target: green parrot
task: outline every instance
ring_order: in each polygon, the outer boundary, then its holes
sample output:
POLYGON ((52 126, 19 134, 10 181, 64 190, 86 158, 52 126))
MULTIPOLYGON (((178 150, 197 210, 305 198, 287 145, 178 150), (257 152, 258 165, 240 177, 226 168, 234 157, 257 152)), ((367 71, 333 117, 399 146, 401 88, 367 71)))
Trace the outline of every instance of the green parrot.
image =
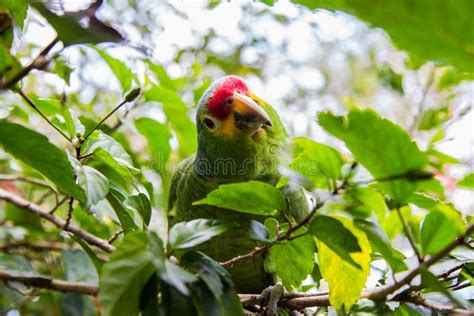
MULTIPOLYGON (((200 218, 224 220, 233 222, 233 227, 223 234, 195 248, 217 261, 224 261, 249 252, 259 245, 258 241, 249 238, 250 224, 252 220, 263 221, 265 217, 237 212, 209 205, 193 205, 194 202, 204 198, 221 184, 241 182, 251 180, 263 181, 276 186, 281 176, 278 167, 282 148, 286 144, 288 135, 276 111, 251 92, 244 80, 236 76, 227 76, 216 81, 205 91, 198 104, 196 120, 198 139, 198 152, 181 163, 172 177, 168 204, 171 224, 200 218)), ((260 293, 274 282, 272 274, 267 272, 264 267, 265 253, 228 268, 237 291, 241 293, 260 293)), ((288 209, 286 213, 299 222, 308 212, 308 205, 302 189, 291 189, 287 186, 281 189, 287 200, 288 209)))

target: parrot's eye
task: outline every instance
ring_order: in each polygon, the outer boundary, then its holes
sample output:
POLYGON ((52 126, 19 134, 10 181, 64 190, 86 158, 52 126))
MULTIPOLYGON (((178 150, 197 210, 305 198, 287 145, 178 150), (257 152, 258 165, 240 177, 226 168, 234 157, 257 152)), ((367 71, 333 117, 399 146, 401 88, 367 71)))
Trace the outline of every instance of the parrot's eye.
POLYGON ((213 132, 218 129, 219 124, 216 119, 210 116, 205 115, 202 120, 202 122, 207 129, 212 132, 213 132))
POLYGON ((226 101, 226 103, 230 105, 231 104, 233 103, 233 99, 232 98, 228 98, 226 101))

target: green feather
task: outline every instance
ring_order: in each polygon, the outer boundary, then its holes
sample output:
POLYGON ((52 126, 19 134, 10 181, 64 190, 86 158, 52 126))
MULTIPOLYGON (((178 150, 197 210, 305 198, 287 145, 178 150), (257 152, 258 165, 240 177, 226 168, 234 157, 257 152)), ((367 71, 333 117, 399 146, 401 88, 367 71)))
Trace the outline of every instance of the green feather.
MULTIPOLYGON (((244 214, 208 205, 192 205, 193 202, 202 199, 221 184, 257 180, 276 185, 280 177, 278 167, 281 151, 287 140, 287 133, 276 111, 269 105, 258 100, 263 109, 267 112, 273 123, 272 127, 264 127, 265 133, 257 141, 246 135, 232 139, 212 136, 206 128, 202 126, 200 116, 207 113, 206 103, 215 83, 203 96, 200 102, 197 115, 198 143, 198 153, 188 158, 180 164, 171 181, 169 198, 170 224, 200 218, 225 220, 234 222, 236 226, 223 234, 201 245, 196 248, 217 261, 224 261, 249 252, 259 245, 257 241, 250 239, 249 226, 251 220, 264 221, 265 217, 248 214, 244 214)), ((264 255, 258 255, 253 259, 240 263, 229 269, 238 292, 243 293, 259 293, 273 282, 273 277, 264 270, 264 255)), ((301 189, 293 190, 286 187, 281 189, 287 198, 288 206, 287 212, 297 220, 301 220, 308 211, 306 199, 301 189)))

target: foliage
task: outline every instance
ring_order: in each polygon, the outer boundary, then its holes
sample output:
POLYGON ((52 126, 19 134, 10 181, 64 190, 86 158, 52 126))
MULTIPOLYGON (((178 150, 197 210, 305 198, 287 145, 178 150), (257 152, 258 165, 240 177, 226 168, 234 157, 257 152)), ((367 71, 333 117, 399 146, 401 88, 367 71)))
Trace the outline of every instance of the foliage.
MULTIPOLYGON (((459 294, 462 289, 472 290, 472 216, 466 215, 451 198, 451 186, 472 191, 474 174, 467 172, 451 180, 448 170, 453 165, 464 171, 462 160, 447 154, 437 145, 448 139, 444 130, 457 117, 463 117, 468 111, 456 109, 450 101, 460 92, 454 88, 472 79, 473 65, 472 1, 390 1, 375 3, 363 0, 293 1, 307 8, 344 11, 385 30, 397 47, 407 51, 413 64, 434 69, 426 87, 448 95, 442 102, 425 109, 425 94, 412 126, 382 116, 361 98, 353 99, 341 92, 336 96, 344 101, 344 111, 321 111, 311 118, 311 128, 318 126, 321 137, 294 137, 281 153, 280 180, 275 186, 260 179, 237 183, 223 183, 194 205, 213 205, 237 218, 249 218, 249 238, 256 246, 250 253, 237 253, 229 261, 219 262, 196 249, 218 236, 243 223, 206 218, 176 223, 168 219, 166 202, 172 173, 183 159, 197 151, 197 133, 192 117, 197 102, 212 80, 224 72, 247 76, 264 75, 257 64, 247 65, 242 57, 246 48, 256 47, 268 39, 253 38, 228 55, 212 52, 213 40, 220 38, 213 32, 202 36, 199 48, 176 51, 175 63, 187 69, 182 75, 140 52, 125 61, 113 49, 127 47, 122 33, 96 17, 101 1, 73 13, 39 2, 0 0, 0 239, 0 313, 98 315, 172 315, 243 315, 243 308, 260 311, 260 295, 253 293, 237 293, 228 268, 263 254, 265 269, 290 292, 280 305, 300 310, 313 305, 325 311, 414 314, 413 303, 424 314, 427 308, 439 312, 440 306, 420 303, 439 293, 445 297, 444 311, 456 313, 456 308, 472 308, 459 294), (11 47, 37 17, 58 36, 45 47, 11 47), (289 215, 290 202, 285 198, 285 190, 303 187, 312 201, 310 212, 299 222, 289 215), (82 67, 100 65, 100 84, 90 92, 88 73, 82 67), (380 284, 367 290, 369 275, 380 284), (45 79, 59 77, 63 89, 45 79), (420 285, 411 282, 418 276, 422 276, 420 285), (429 136, 428 142, 419 137, 422 132, 429 136), (438 68, 427 61, 451 67, 438 68), (117 89, 108 89, 109 83, 116 83, 117 89), (308 294, 310 290, 330 293, 308 294)), ((406 75, 387 64, 363 71, 385 89, 392 89, 400 99, 407 93, 406 75)), ((269 9, 278 2, 253 3, 247 13, 252 17, 268 15, 286 28, 289 18, 269 9)), ((207 10, 217 10, 226 4, 211 2, 207 10)))
POLYGON ((452 65, 464 72, 474 72, 474 66, 473 52, 471 48, 474 43, 474 35, 464 30, 472 30, 474 23, 465 13, 474 10, 473 1, 466 0, 454 2, 438 0, 434 3, 422 0, 410 1, 402 1, 392 0, 376 4, 367 0, 334 0, 304 1, 296 0, 295 2, 300 3, 312 9, 321 8, 332 10, 340 10, 356 16, 376 27, 384 29, 390 36, 396 46, 409 52, 417 62, 421 63, 432 60, 445 65, 452 65), (431 35, 426 37, 426 33, 431 35))

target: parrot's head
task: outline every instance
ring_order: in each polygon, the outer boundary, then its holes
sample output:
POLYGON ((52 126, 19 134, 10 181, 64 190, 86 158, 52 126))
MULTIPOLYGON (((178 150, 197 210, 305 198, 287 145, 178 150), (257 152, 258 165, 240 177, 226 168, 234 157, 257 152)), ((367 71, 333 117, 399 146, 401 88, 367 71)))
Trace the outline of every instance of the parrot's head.
POLYGON ((264 108, 264 103, 250 91, 246 83, 240 78, 236 76, 227 76, 216 81, 206 90, 199 102, 196 124, 199 132, 211 137, 222 137, 228 140, 233 140, 246 138, 254 140, 258 140, 268 129, 272 128, 272 121, 269 115, 264 108))

